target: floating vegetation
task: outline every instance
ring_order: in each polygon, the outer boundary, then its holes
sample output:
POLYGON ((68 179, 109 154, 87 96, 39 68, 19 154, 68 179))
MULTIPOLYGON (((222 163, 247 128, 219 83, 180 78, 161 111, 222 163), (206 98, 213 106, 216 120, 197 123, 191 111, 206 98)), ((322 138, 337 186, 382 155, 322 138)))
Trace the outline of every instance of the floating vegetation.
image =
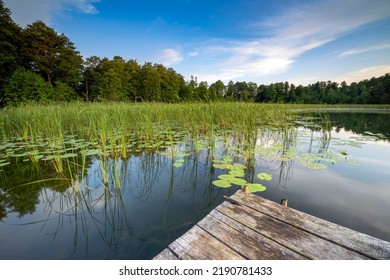
POLYGON ((227 180, 216 180, 211 183, 218 187, 223 188, 228 188, 232 186, 232 184, 227 180))
MULTIPOLYGON (((213 185, 225 188, 232 185, 257 184, 246 180, 246 168, 258 158, 271 161, 276 160, 283 162, 294 161, 309 169, 327 169, 329 163, 334 164, 340 162, 356 165, 348 148, 362 146, 361 139, 331 139, 327 119, 307 116, 302 118, 293 113, 288 105, 269 105, 230 103, 200 104, 80 104, 76 103, 62 106, 29 106, 18 108, 5 108, 0 115, 0 121, 3 125, 0 129, 0 171, 12 165, 21 163, 47 167, 50 163, 58 174, 62 174, 73 165, 82 175, 87 163, 91 158, 98 161, 104 174, 104 185, 115 181, 110 176, 120 176, 115 172, 109 172, 102 162, 112 158, 126 160, 133 156, 139 156, 145 153, 157 153, 170 159, 173 167, 183 169, 186 159, 196 153, 209 157, 213 168, 228 172, 219 176, 219 180, 214 181, 213 185), (345 146, 341 151, 335 147, 340 145, 345 146), (78 112, 83 112, 82 118, 78 112)), ((267 181, 272 180, 272 174, 259 173, 256 178, 267 181)), ((381 138, 383 135, 367 132, 365 137, 381 138)), ((250 189, 263 190, 260 185, 249 185, 250 189)), ((70 174, 70 180, 80 174, 70 174)))
POLYGON ((183 163, 181 162, 176 162, 172 165, 177 168, 178 168, 183 166, 183 163))
POLYGON ((248 183, 243 186, 246 192, 254 193, 257 192, 262 192, 266 190, 266 186, 263 185, 259 183, 248 183))
POLYGON ((327 167, 328 166, 320 163, 311 162, 301 161, 300 162, 301 164, 306 167, 310 169, 326 169, 327 167))
POLYGON ((257 173, 257 177, 261 180, 265 180, 268 181, 272 180, 272 174, 266 173, 260 173, 258 175, 257 173))

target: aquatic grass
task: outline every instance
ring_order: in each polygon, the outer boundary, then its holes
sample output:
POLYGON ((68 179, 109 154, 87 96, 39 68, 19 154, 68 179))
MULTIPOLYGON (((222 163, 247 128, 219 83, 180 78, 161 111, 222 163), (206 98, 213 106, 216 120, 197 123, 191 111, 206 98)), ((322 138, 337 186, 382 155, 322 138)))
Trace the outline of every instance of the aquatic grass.
MULTIPOLYGON (((4 148, 2 163, 9 162, 8 158, 16 158, 26 153, 33 165, 44 161, 53 165, 57 173, 67 173, 72 179, 79 175, 82 180, 89 157, 95 156, 99 162, 102 176, 102 184, 107 185, 114 182, 119 186, 118 173, 110 171, 109 159, 120 159, 125 160, 132 155, 139 155, 144 152, 170 151, 172 167, 179 168, 183 166, 185 156, 180 156, 174 147, 180 143, 190 142, 194 144, 193 151, 207 150, 212 159, 214 168, 227 169, 231 176, 242 180, 246 171, 242 168, 235 168, 237 161, 254 165, 256 154, 270 158, 278 155, 280 161, 295 160, 303 155, 289 145, 296 139, 297 131, 293 129, 297 124, 298 117, 295 111, 299 106, 280 104, 259 104, 234 102, 166 104, 162 103, 76 103, 26 105, 19 107, 8 107, 0 110, 0 133, 3 142, 11 145, 4 148), (271 138, 281 143, 268 147, 257 144, 271 138), (71 174, 70 169, 76 169, 79 174, 71 174), (222 144, 225 150, 220 151, 222 144), (22 143, 19 147, 16 143, 22 143)), ((308 165, 305 161, 304 165, 318 167, 319 165, 308 165)), ((324 119, 325 126, 328 120, 324 119)))

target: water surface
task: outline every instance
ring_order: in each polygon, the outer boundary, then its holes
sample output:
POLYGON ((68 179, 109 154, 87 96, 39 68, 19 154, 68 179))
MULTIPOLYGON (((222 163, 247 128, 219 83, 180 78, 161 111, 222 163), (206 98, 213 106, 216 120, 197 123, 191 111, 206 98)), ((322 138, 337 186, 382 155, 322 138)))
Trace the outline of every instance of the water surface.
POLYGON ((72 165, 66 166, 62 176, 57 173, 52 164, 40 159, 38 165, 24 157, 10 156, 18 153, 18 145, 7 142, 0 142, 0 259, 151 259, 223 201, 223 196, 232 194, 241 186, 235 185, 229 188, 220 188, 211 183, 230 170, 217 165, 221 161, 245 164, 245 180, 250 183, 262 183, 267 189, 256 194, 277 202, 286 197, 291 207, 390 242, 390 126, 388 113, 350 113, 330 113, 310 116, 306 114, 293 126, 278 129, 270 125, 261 125, 249 147, 244 145, 239 136, 229 137, 219 135, 194 137, 185 133, 178 134, 172 146, 161 144, 160 149, 139 149, 126 159, 108 159, 103 162, 99 156, 89 156, 83 171, 72 165), (272 181, 261 180, 256 176, 260 173, 272 174, 272 181), (78 176, 67 176, 73 172, 78 176))

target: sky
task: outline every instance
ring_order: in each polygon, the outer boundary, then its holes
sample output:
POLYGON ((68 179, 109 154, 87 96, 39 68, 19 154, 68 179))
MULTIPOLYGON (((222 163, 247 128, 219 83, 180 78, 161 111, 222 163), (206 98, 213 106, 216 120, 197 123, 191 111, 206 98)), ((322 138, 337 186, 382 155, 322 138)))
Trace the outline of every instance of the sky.
POLYGON ((141 65, 146 62, 159 63, 172 68, 189 80, 192 76, 197 77, 198 81, 206 81, 210 84, 220 79, 226 84, 230 81, 243 81, 264 84, 287 81, 291 83, 305 85, 319 81, 356 82, 390 73, 390 0, 191 0, 3 0, 6 7, 10 9, 13 20, 23 27, 37 20, 42 20, 60 34, 64 33, 74 44, 84 58, 94 55, 111 58, 118 55, 127 60, 134 59, 141 65))

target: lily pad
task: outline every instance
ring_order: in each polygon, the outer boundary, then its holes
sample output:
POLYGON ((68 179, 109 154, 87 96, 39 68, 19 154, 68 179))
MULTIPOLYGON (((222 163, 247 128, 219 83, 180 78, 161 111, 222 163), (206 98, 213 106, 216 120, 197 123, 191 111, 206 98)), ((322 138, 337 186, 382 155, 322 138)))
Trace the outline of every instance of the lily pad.
POLYGON ((175 151, 174 156, 181 157, 185 157, 191 155, 188 153, 176 152, 175 151))
POLYGON ((233 169, 240 170, 246 169, 246 166, 242 164, 236 163, 234 164, 233 164, 231 168, 233 169))
POLYGON ((301 162, 302 165, 310 169, 325 169, 328 167, 325 165, 320 163, 306 162, 301 162))
POLYGON ((247 191, 251 193, 257 192, 261 192, 266 190, 266 186, 263 185, 258 183, 248 183, 247 185, 246 183, 247 189, 247 191))
POLYGON ((218 187, 223 188, 228 188, 232 186, 232 185, 229 181, 225 180, 216 180, 211 183, 218 187))
POLYGON ((62 158, 64 159, 65 158, 75 157, 78 155, 75 153, 67 153, 69 154, 64 154, 59 157, 62 158))
POLYGON ((173 165, 173 166, 178 168, 184 165, 183 164, 182 162, 175 162, 173 165))
POLYGON ((213 166, 214 168, 221 169, 230 169, 231 165, 229 164, 214 163, 213 166))
POLYGON ((223 175, 219 175, 218 178, 224 180, 228 180, 233 179, 236 177, 230 174, 221 174, 223 175))
POLYGON ((259 179, 268 181, 272 180, 272 174, 266 173, 261 173, 257 174, 257 176, 259 179))
POLYGON ((245 176, 245 172, 240 170, 236 170, 234 169, 230 171, 229 170, 229 174, 235 177, 243 177, 245 176))
POLYGON ((233 184, 241 186, 247 183, 247 181, 243 179, 239 178, 237 178, 229 174, 224 174, 217 177, 220 179, 225 180, 233 184))
POLYGON ((223 161, 227 163, 231 163, 233 161, 231 157, 229 156, 224 156, 223 161))

